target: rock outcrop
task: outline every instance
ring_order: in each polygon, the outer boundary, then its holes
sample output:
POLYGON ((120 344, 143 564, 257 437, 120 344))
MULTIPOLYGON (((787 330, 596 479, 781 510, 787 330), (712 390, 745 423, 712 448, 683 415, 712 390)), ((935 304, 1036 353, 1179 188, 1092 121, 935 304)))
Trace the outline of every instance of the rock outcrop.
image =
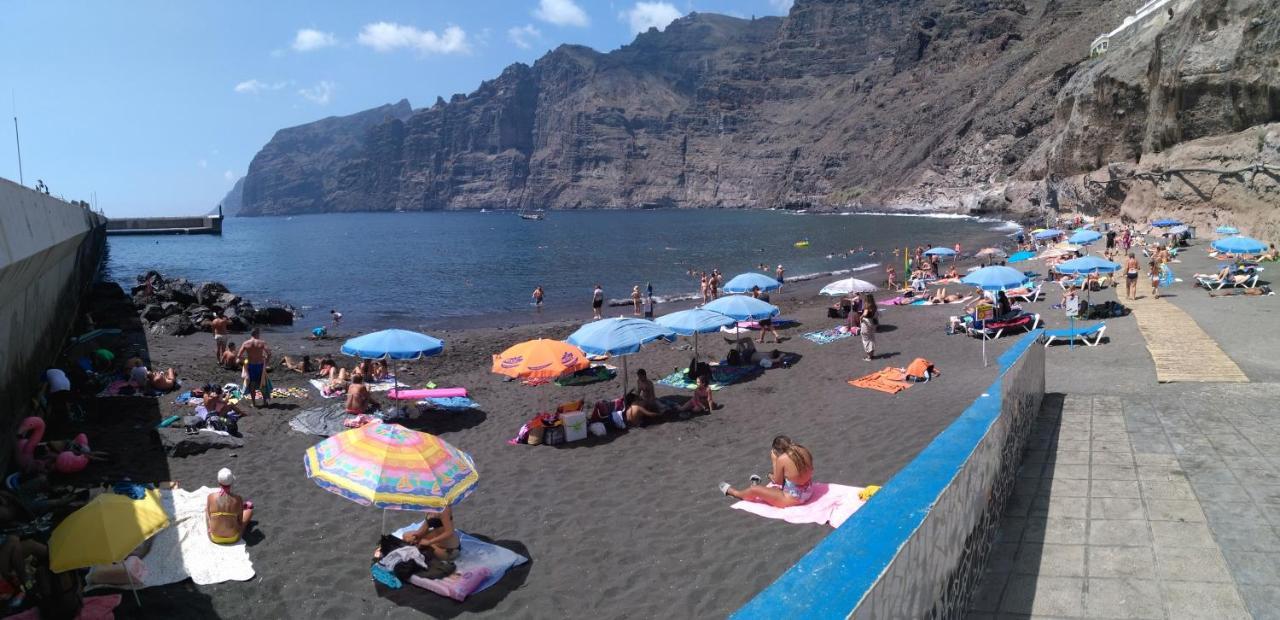
POLYGON ((770 207, 854 209, 880 207, 1035 215, 1061 210, 1118 208, 1128 194, 1115 182, 1101 195, 1071 181, 1121 164, 1137 166, 1188 141, 1236 135, 1247 141, 1250 128, 1280 120, 1280 6, 1268 0, 1173 0, 1164 13, 1099 59, 1088 59, 1089 43, 1099 32, 1109 31, 1140 3, 1098 0, 798 0, 785 18, 742 19, 693 13, 607 54, 578 46, 560 46, 531 65, 515 64, 471 93, 413 111, 407 102, 283 130, 254 158, 244 183, 242 215, 337 211, 502 208, 770 207))

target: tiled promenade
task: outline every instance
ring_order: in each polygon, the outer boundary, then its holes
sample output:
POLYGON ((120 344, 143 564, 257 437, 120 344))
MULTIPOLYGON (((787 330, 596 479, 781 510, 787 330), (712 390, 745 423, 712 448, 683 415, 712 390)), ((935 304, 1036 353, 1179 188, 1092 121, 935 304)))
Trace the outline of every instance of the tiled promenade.
POLYGON ((1048 395, 981 587, 971 606, 970 618, 1280 618, 1280 434, 1280 384, 1172 385, 1155 397, 1048 395))

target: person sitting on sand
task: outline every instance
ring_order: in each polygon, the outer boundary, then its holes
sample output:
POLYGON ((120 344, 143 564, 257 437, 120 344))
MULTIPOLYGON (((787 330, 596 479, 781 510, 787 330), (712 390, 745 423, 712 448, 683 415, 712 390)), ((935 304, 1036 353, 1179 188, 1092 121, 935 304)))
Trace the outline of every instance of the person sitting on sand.
POLYGON ((1280 261, 1280 251, 1273 242, 1269 246, 1269 250, 1261 255, 1258 260, 1261 261, 1269 261, 1273 262, 1280 261))
POLYGON ((679 411, 683 412, 702 413, 708 413, 712 411, 714 407, 714 402, 708 380, 705 375, 700 375, 697 379, 696 387, 691 398, 680 407, 679 411))
POLYGON ((374 400, 368 388, 364 383, 364 375, 356 374, 351 378, 351 383, 347 388, 345 407, 345 411, 350 414, 365 414, 377 404, 374 400))
POLYGON ((235 342, 228 341, 219 359, 219 366, 224 369, 231 370, 238 370, 239 366, 236 354, 237 348, 235 342))
POLYGON ((945 275, 946 279, 958 280, 960 276, 957 269, 954 263, 948 270, 945 275))
POLYGON ((231 488, 237 479, 229 468, 223 468, 216 474, 220 489, 207 497, 206 508, 207 530, 210 540, 215 543, 224 545, 238 543, 250 524, 253 512, 253 503, 232 492, 231 488))
POLYGON ((152 389, 162 392, 167 392, 177 387, 176 371, 172 368, 168 368, 164 371, 149 371, 139 358, 134 358, 130 363, 137 363, 131 367, 129 384, 138 389, 152 389))
POLYGON ((281 366, 294 372, 305 374, 313 371, 314 369, 311 359, 309 355, 303 355, 299 360, 287 355, 282 358, 281 366))
POLYGON ((762 486, 760 476, 751 476, 752 485, 741 491, 735 489, 727 482, 720 482, 719 489, 721 493, 741 500, 762 502, 777 507, 786 507, 804 504, 812 498, 813 458, 808 449, 794 442, 788 436, 780 435, 773 440, 770 456, 772 465, 768 486, 762 486))
POLYGON ((639 403, 644 407, 651 410, 661 411, 662 407, 656 396, 655 386, 653 382, 648 378, 646 370, 642 368, 636 371, 636 375, 637 383, 635 392, 639 399, 639 403))
POLYGON ((460 539, 454 527, 451 507, 447 506, 441 511, 436 513, 427 513, 427 517, 420 528, 413 532, 406 533, 403 537, 404 542, 417 546, 426 557, 446 561, 452 561, 457 559, 462 549, 460 539))
MULTIPOLYGON (((199 417, 205 418, 210 415, 219 415, 225 417, 229 417, 233 413, 237 416, 242 417, 246 415, 244 411, 240 409, 235 405, 227 401, 220 387, 215 385, 210 384, 205 387, 201 405, 205 411, 205 415, 199 417)), ((197 408, 197 415, 201 414, 197 408)))
POLYGON ((321 361, 319 371, 317 375, 325 380, 325 388, 330 394, 345 390, 350 379, 347 370, 339 367, 332 358, 326 358, 321 361))
POLYGON ((383 381, 389 378, 390 376, 386 360, 378 360, 372 364, 370 377, 370 381, 379 382, 383 381))
POLYGON ((636 427, 643 426, 646 420, 651 419, 661 419, 662 413, 649 408, 644 405, 641 398, 638 394, 631 392, 624 397, 624 404, 623 415, 628 427, 636 427))

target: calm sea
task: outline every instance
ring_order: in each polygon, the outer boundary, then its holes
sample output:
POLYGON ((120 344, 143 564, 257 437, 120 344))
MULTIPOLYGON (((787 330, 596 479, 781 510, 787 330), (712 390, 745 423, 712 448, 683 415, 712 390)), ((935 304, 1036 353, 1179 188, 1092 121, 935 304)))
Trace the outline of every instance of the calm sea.
POLYGON ((368 213, 227 219, 222 236, 110 237, 107 273, 127 287, 148 268, 195 281, 216 280, 262 307, 264 301, 289 302, 307 315, 299 325, 324 324, 330 307, 340 310, 351 327, 419 327, 445 320, 530 312, 532 288, 543 286, 548 308, 588 307, 594 283, 602 284, 609 299, 628 298, 632 286, 652 283, 657 297, 674 299, 692 295, 698 288, 689 271, 719 269, 728 277, 766 264, 771 271, 782 263, 788 277, 865 271, 868 279, 880 280, 891 248, 928 243, 974 249, 1007 241, 1010 228, 999 222, 960 218, 799 214, 765 211, 690 210, 552 212, 542 221, 524 221, 511 212, 368 213), (797 248, 794 243, 808 239, 809 247, 797 248))

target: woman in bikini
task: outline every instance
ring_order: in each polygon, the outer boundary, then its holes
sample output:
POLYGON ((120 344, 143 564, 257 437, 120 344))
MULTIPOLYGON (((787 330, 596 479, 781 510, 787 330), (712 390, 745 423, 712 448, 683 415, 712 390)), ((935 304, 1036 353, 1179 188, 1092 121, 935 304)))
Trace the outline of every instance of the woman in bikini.
POLYGON ((1140 268, 1134 253, 1129 253, 1126 262, 1126 299, 1133 300, 1136 298, 1140 268))
POLYGON ((757 476, 752 476, 750 486, 741 491, 734 489, 728 482, 721 482, 719 486, 720 493, 742 500, 763 502, 776 507, 786 507, 804 504, 812 498, 813 458, 808 449, 794 442, 788 436, 780 435, 773 440, 770 456, 772 464, 767 487, 760 485, 761 479, 757 476))
POLYGON ((697 377, 697 386, 694 391, 693 396, 680 407, 679 411, 696 413, 711 412, 714 407, 712 392, 709 386, 708 379, 704 374, 697 377))
POLYGON ((239 542, 250 523, 253 512, 253 503, 232 492, 231 487, 235 481, 235 475, 227 468, 222 468, 217 475, 220 490, 207 496, 206 512, 208 536, 213 543, 226 545, 239 542))
POLYGON ((1161 265, 1158 260, 1152 259, 1149 263, 1149 277, 1151 281, 1151 292, 1154 299, 1158 299, 1160 295, 1158 291, 1162 275, 1161 265))
POLYGON ((454 561, 461 553, 461 542, 454 528, 451 507, 445 507, 443 511, 434 514, 428 513, 428 517, 417 531, 405 534, 403 540, 410 544, 416 545, 425 556, 439 560, 454 561))

